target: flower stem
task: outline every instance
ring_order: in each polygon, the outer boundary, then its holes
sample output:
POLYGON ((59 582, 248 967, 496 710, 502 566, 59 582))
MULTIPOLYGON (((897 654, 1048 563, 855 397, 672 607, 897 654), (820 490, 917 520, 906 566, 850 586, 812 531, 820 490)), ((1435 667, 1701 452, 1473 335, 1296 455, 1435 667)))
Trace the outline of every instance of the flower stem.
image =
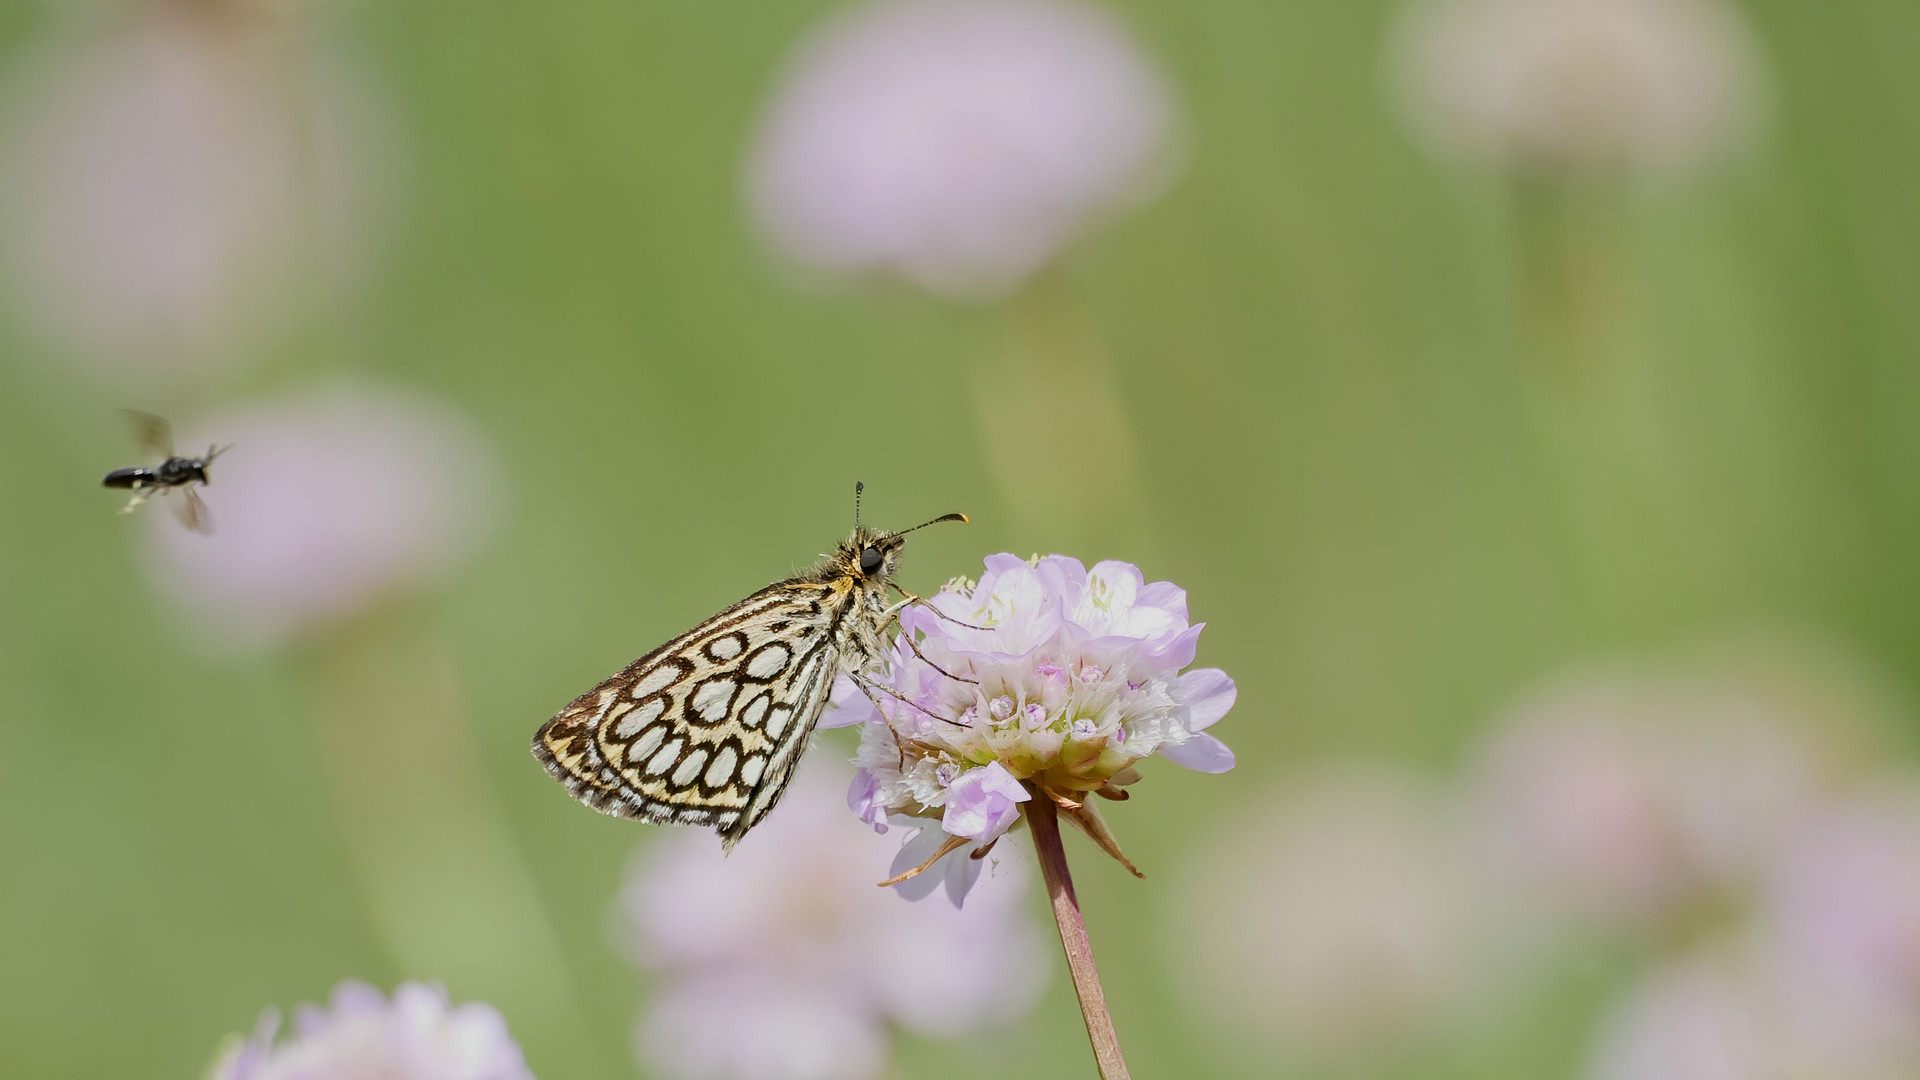
POLYGON ((1129 1080, 1129 1075, 1105 1001, 1084 920, 1077 901, 1059 829, 1056 806, 1044 792, 1030 787, 1032 797, 1022 805, 1031 831, 1056 922, 1100 1075, 1105 1080, 1129 1080))

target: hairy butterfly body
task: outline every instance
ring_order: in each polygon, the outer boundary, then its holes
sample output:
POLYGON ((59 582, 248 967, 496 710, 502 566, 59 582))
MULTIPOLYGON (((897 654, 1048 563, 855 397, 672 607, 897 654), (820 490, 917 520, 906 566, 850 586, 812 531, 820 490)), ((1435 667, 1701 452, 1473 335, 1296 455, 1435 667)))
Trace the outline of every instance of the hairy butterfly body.
MULTIPOLYGON (((604 813, 654 822, 713 827, 728 849, 778 804, 840 673, 857 674, 880 656, 887 644, 887 629, 910 598, 890 606, 887 595, 904 543, 904 534, 859 526, 856 487, 856 529, 817 564, 796 576, 761 590, 653 650, 575 699, 541 727, 533 739, 532 752, 575 798, 604 813)), ((952 513, 925 524, 967 518, 952 513)))

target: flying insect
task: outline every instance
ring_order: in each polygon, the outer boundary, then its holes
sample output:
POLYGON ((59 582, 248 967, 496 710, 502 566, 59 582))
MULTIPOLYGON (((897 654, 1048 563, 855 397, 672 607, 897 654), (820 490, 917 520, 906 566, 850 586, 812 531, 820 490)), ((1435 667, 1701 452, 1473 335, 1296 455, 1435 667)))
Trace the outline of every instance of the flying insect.
POLYGON ((175 517, 190 531, 204 535, 212 533, 212 517, 195 489, 210 484, 209 469, 214 459, 232 447, 211 446, 203 457, 183 457, 174 451, 171 427, 165 419, 146 413, 126 409, 125 414, 134 427, 136 436, 142 447, 162 459, 158 465, 120 468, 109 472, 103 479, 103 486, 131 490, 133 494, 121 513, 131 513, 156 493, 165 497, 178 490, 180 498, 168 500, 175 517))

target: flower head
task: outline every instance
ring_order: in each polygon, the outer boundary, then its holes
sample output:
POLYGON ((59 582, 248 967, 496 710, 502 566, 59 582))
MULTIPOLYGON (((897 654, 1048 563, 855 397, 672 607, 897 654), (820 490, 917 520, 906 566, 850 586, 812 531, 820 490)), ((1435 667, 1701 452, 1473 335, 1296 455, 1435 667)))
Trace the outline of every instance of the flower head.
POLYGON ((1907 1064, 1906 1076, 1920 1063, 1920 787, 1911 776, 1883 780, 1804 817, 1782 839, 1767 878, 1762 923, 1775 964, 1791 976, 1783 980, 1803 1030, 1820 1045, 1901 1057, 1907 1064))
POLYGON ((359 385, 345 385, 245 407, 197 425, 182 434, 203 432, 235 445, 211 468, 206 497, 216 528, 211 536, 188 535, 163 513, 151 513, 154 582, 191 612, 236 643, 268 644, 310 626, 359 612, 401 586, 431 578, 459 560, 487 530, 491 506, 481 479, 488 470, 486 448, 462 417, 429 400, 359 385))
POLYGON ((1452 156, 1474 158, 1517 171, 1658 176, 1681 172, 1741 140, 1757 111, 1758 64, 1750 34, 1738 11, 1719 0, 1416 0, 1403 20, 1392 60, 1402 102, 1414 127, 1438 149, 1452 156))
MULTIPOLYGON (((1203 624, 1189 624, 1185 592, 1168 582, 1147 583, 1137 567, 1106 561, 1089 570, 1077 560, 1057 555, 1028 561, 1006 554, 989 557, 979 582, 956 580, 927 601, 902 612, 901 630, 876 681, 886 692, 869 699, 850 678, 841 679, 828 724, 863 723, 857 775, 848 796, 856 815, 883 832, 890 821, 921 829, 900 857, 913 869, 912 855, 947 858, 942 874, 956 903, 977 872, 979 852, 989 847, 1019 818, 1018 805, 1038 790, 1061 804, 1067 815, 1117 858, 1119 849, 1086 799, 1091 794, 1123 800, 1141 761, 1157 753, 1198 772, 1223 772, 1235 763, 1230 749, 1204 731, 1228 712, 1236 697, 1235 683, 1218 669, 1189 670, 1203 624)), ((901 882, 907 895, 923 895, 934 886, 931 879, 901 882)))
POLYGON ((837 272, 887 272, 952 298, 991 297, 1015 287, 1103 212, 1142 196, 1162 169, 1173 109, 1161 78, 1121 29, 1101 9, 1065 0, 882 0, 857 7, 829 24, 800 49, 773 101, 752 154, 748 184, 757 219, 774 246, 799 263, 837 272))
POLYGON ((1806 733, 1812 728, 1766 694, 1735 679, 1638 673, 1564 678, 1524 701, 1489 742, 1473 779, 1484 841, 1497 865, 1552 906, 1600 924, 1622 927, 1652 926, 1753 883, 1782 830, 1808 807, 1825 783, 1822 746, 1806 733))
POLYGON ((371 985, 349 981, 337 985, 328 1008, 303 1006, 295 1013, 294 1038, 275 1045, 278 1016, 269 1009, 250 1040, 227 1049, 211 1072, 210 1080, 471 1080, 531 1080, 533 1076, 499 1012, 482 1002, 452 1005, 444 988, 404 982, 389 1000, 371 985))
POLYGON ((300 308, 320 270, 354 270, 376 244, 392 172, 385 112, 349 60, 301 29, 297 18, 263 4, 133 4, 106 24, 50 41, 30 55, 0 106, 0 247, 22 315, 52 342, 123 380, 131 369, 200 367, 237 358, 300 308))
POLYGON ((1018 1015, 1032 1003, 1043 981, 1042 943, 1023 909, 1024 867, 1009 860, 964 911, 933 905, 904 905, 871 884, 871 862, 891 845, 848 819, 839 807, 846 768, 817 757, 805 761, 779 808, 725 859, 705 837, 689 833, 666 835, 642 852, 623 890, 618 912, 634 962, 657 974, 654 996, 635 1034, 637 1054, 652 1074, 671 1080, 852 1080, 879 1075, 887 1057, 890 1025, 925 1036, 954 1036, 1018 1015))
POLYGON ((1282 790, 1233 813, 1199 845, 1178 877, 1182 885, 1161 925, 1181 960, 1188 1003, 1231 1044, 1271 1061, 1275 1052, 1349 1065, 1365 1054, 1463 1023, 1499 990, 1529 951, 1531 929, 1476 867, 1451 791, 1418 776, 1378 764, 1329 767, 1288 779, 1282 790))

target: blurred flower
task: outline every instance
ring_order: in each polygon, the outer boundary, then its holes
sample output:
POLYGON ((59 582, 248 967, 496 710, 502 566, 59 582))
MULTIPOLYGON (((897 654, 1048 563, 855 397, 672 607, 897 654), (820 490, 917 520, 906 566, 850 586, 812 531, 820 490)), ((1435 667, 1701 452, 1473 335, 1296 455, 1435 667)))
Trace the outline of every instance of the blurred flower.
POLYGON ((1149 196, 1165 173, 1173 109, 1161 77, 1112 19, 1099 8, 1060 0, 876 0, 839 16, 799 49, 761 126, 746 182, 758 222, 773 245, 801 264, 835 272, 887 271, 952 299, 987 298, 1012 290, 1104 213, 1149 196))
POLYGON ((1839 1074, 1789 1072, 1777 1038, 1779 1031, 1769 1025, 1766 1003, 1757 985, 1724 966, 1698 959, 1669 965, 1642 982, 1602 1025, 1599 1043, 1587 1076, 1592 1080, 1789 1080, 1796 1076, 1814 1077, 1839 1074))
POLYGON ((1920 1075, 1920 784, 1908 779, 1869 790, 1810 815, 1785 836, 1768 880, 1763 923, 1776 967, 1789 975, 1783 982, 1801 1039, 1831 1056, 1844 1050, 1850 1057, 1904 1061, 1903 1076, 1920 1075))
POLYGON ((1851 1080, 1894 1080, 1920 1075, 1920 787, 1886 784, 1813 810, 1781 832, 1755 919, 1730 947, 1700 951, 1657 970, 1604 1022, 1590 1075, 1593 1080, 1801 1080, 1830 1077, 1851 1080))
POLYGON ((1204 772, 1224 772, 1235 764, 1231 750, 1204 730, 1225 715, 1236 699, 1235 683, 1217 668, 1180 672, 1193 662, 1202 624, 1189 625, 1185 592, 1168 582, 1146 583, 1138 567, 1110 560, 1087 570, 1077 559, 1056 555, 1028 561, 1005 553, 989 557, 979 583, 956 579, 925 604, 908 607, 878 683, 895 694, 869 701, 847 676, 836 686, 829 724, 862 723, 859 770, 848 796, 854 813, 883 833, 888 821, 920 829, 895 859, 896 876, 939 859, 942 872, 901 881, 902 893, 918 899, 943 879, 957 904, 978 874, 979 858, 1019 818, 1018 804, 1030 797, 1024 781, 1062 801, 1063 813, 1124 864, 1117 845, 1086 798, 1091 793, 1118 800, 1140 775, 1134 765, 1157 752, 1179 765, 1204 772))
POLYGON ((205 496, 216 528, 211 536, 189 534, 159 511, 149 514, 153 538, 149 568, 158 587, 238 644, 268 645, 315 624, 360 612, 396 588, 425 581, 452 567, 487 531, 497 470, 483 443, 463 419, 437 403, 394 391, 347 384, 259 403, 205 421, 194 429, 235 445, 212 466, 205 496))
POLYGON ((1799 982, 1802 971, 1773 965, 1743 948, 1704 952, 1664 965, 1639 984, 1600 1026, 1600 1036, 1586 1075, 1589 1080, 1904 1080, 1920 1074, 1920 1056, 1914 1044, 1856 1039, 1857 1029, 1843 1033, 1804 1013, 1811 988, 1799 982))
POLYGON ((1476 874, 1458 814, 1441 790, 1419 778, 1380 766, 1348 766, 1286 781, 1277 795, 1241 812, 1223 814, 1190 865, 1175 877, 1183 884, 1173 903, 1179 917, 1164 920, 1193 1011, 1272 1067, 1271 1053, 1341 1059, 1441 1027, 1483 999, 1517 958, 1527 938, 1528 920, 1476 874))
POLYGON ((209 1080, 529 1080, 533 1076, 498 1010, 481 1002, 452 1006, 444 988, 403 982, 388 1001, 375 987, 347 980, 336 987, 328 1010, 304 1005, 295 1014, 295 1035, 288 1043, 273 1044, 279 1018, 269 1009, 249 1041, 230 1048, 214 1067, 209 1080))
POLYGON ((853 1080, 880 1075, 888 1055, 888 1025, 927 1037, 955 1037, 1023 1014, 1041 990, 1048 952, 1024 910, 1026 871, 1018 861, 1000 862, 993 882, 979 889, 964 911, 941 905, 907 905, 872 885, 872 862, 891 845, 846 818, 839 795, 845 784, 845 768, 814 756, 805 762, 779 808, 725 859, 704 834, 676 833, 663 836, 641 853, 622 892, 618 910, 636 964, 655 973, 654 996, 636 1032, 636 1050, 644 1066, 668 1080, 853 1080))
POLYGON ((1759 112, 1759 64, 1754 43, 1738 11, 1720 0, 1415 0, 1401 21, 1390 54, 1391 76, 1410 123, 1442 154, 1473 158, 1521 172, 1668 175, 1686 170, 1743 140, 1759 112))
POLYGON ((1737 682, 1711 678, 1597 675, 1560 680, 1522 703, 1488 742, 1472 781, 1483 843, 1516 885, 1561 910, 1610 925, 1642 926, 1756 882, 1778 836, 1809 805, 1824 783, 1823 748, 1815 744, 1807 728, 1768 697, 1737 682))
POLYGON ((46 45, 31 55, 6 96, 0 163, 0 248, 20 309, 49 339, 86 359, 123 368, 194 367, 232 358, 247 341, 311 296, 314 262, 324 257, 339 269, 370 244, 384 139, 380 113, 342 59, 291 28, 289 17, 267 5, 140 3, 101 28, 46 45))

